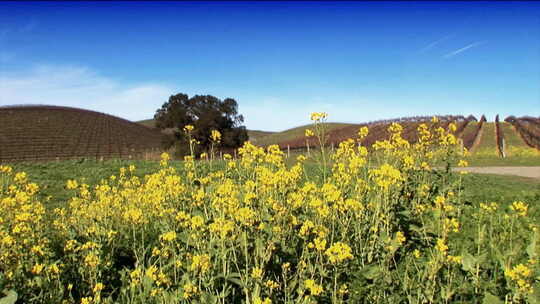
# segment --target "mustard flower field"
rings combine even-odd
[[[467,203],[462,200],[464,175],[452,172],[452,166],[466,166],[454,135],[455,123],[443,129],[436,119],[418,126],[419,141],[411,144],[401,137],[402,127],[394,122],[389,128],[390,137],[369,147],[362,146],[362,140],[370,131],[361,127],[357,137],[343,142],[333,151],[324,147],[326,113],[312,113],[313,126],[309,134],[321,142],[321,148],[308,155],[300,155],[293,164],[286,164],[284,154],[276,145],[265,149],[246,143],[238,152],[237,158],[226,155],[226,162],[215,162],[213,149],[198,159],[193,154],[185,158],[181,169],[174,168],[168,155],[163,153],[159,170],[140,178],[135,175],[137,168],[129,165],[93,187],[80,180],[68,180],[65,187],[73,194],[64,206],[49,211],[38,198],[40,185],[33,183],[24,172],[17,172],[8,166],[0,166],[0,289],[0,303],[242,303],[246,304],[301,303],[540,303],[540,225],[530,214],[540,207],[522,201]],[[317,163],[316,172],[305,170],[308,160]],[[212,141],[219,142],[220,134],[212,132]]]

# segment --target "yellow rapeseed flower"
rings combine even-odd
[[[332,246],[325,251],[326,256],[328,257],[330,262],[333,264],[340,263],[348,259],[352,259],[353,257],[351,248],[346,244],[341,242],[337,242],[333,244],[332,245]]]
[[[514,201],[510,207],[510,209],[516,213],[517,215],[525,217],[527,214],[528,209],[528,205],[521,201]]]
[[[312,295],[316,296],[321,294],[323,292],[323,288],[322,286],[317,284],[313,279],[308,279],[304,281],[305,288],[309,290],[311,295]]]
[[[202,274],[206,273],[210,268],[211,266],[210,260],[210,256],[206,254],[201,254],[203,255],[197,255],[193,256],[192,261],[192,263],[190,269],[192,271],[199,272]]]

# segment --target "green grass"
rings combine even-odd
[[[39,184],[41,188],[40,197],[44,202],[49,196],[53,197],[46,205],[51,208],[64,205],[73,193],[64,189],[67,179],[83,180],[91,186],[98,184],[103,179],[118,174],[120,168],[135,164],[136,168],[135,175],[142,177],[158,170],[160,162],[154,161],[118,160],[96,161],[88,160],[86,161],[66,161],[39,163],[17,163],[11,165],[15,171],[23,171],[27,173],[30,180]],[[466,174],[464,178],[464,198],[469,201],[481,202],[486,201],[510,202],[514,200],[522,200],[531,203],[540,204],[540,180],[513,176],[482,174]],[[306,163],[306,169],[313,172],[317,171],[317,165],[314,161]],[[170,163],[179,170],[182,166],[180,161],[174,161]],[[290,162],[295,162],[292,156]]]
[[[278,144],[286,141],[293,140],[300,137],[303,137],[306,129],[310,129],[314,125],[310,124],[308,125],[301,126],[272,134],[259,139],[257,143],[259,145],[265,145]],[[342,123],[326,123],[327,132],[334,129],[339,128],[350,126],[356,124]]]
[[[477,147],[476,146],[475,154],[482,155],[489,155],[498,156],[498,153],[496,137],[495,123],[490,123],[484,122],[482,129],[482,134],[481,139]]]
[[[501,122],[500,124],[503,134],[504,139],[507,146],[511,146],[525,148],[529,148],[523,140],[515,130],[510,123],[505,122]]]
[[[538,179],[504,175],[482,174],[466,174],[463,179],[464,190],[462,198],[465,202],[479,203],[482,202],[497,202],[505,205],[510,204],[514,201],[522,201],[529,204],[531,208],[532,215],[540,220],[540,180]]]

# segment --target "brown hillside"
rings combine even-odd
[[[108,158],[136,156],[151,150],[156,150],[160,148],[163,135],[159,131],[116,117],[107,114],[75,108],[38,105],[40,106],[16,106],[0,107],[0,162],[4,162],[24,160],[42,160],[63,159],[83,157]]]
[[[406,117],[395,119],[375,121],[357,125],[352,125],[340,128],[331,129],[328,133],[327,143],[331,145],[337,145],[341,142],[349,138],[356,138],[358,130],[365,125],[369,128],[369,134],[363,141],[363,145],[370,146],[379,140],[387,139],[389,135],[387,130],[390,124],[394,122],[400,123],[403,127],[402,137],[410,142],[417,142],[417,129],[420,124],[431,120],[432,116],[419,116],[417,117]],[[306,142],[307,138],[304,136],[300,136],[295,139],[281,142],[279,146],[283,149],[288,147],[292,149],[302,149],[306,147]],[[440,121],[438,125],[446,129],[451,121],[461,124],[469,119],[462,116],[456,116],[449,115],[445,116],[438,116]],[[311,137],[308,144],[312,147],[319,145],[316,138]]]

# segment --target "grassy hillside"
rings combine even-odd
[[[296,139],[304,136],[305,130],[313,127],[313,124],[306,125],[297,127],[280,132],[277,132],[261,138],[256,143],[263,146],[274,144],[278,144]],[[326,123],[327,130],[330,131],[351,126],[355,126],[355,124],[345,123]]]
[[[505,143],[505,150],[506,157],[502,158],[498,155],[495,130],[495,123],[484,123],[481,140],[476,148],[468,158],[470,165],[477,166],[540,166],[540,151],[527,146],[516,130],[508,122],[501,122],[500,127]]]
[[[493,156],[498,156],[497,144],[496,139],[496,132],[495,123],[491,122],[485,122],[483,126],[481,138],[479,143],[474,153],[478,155]]]
[[[259,141],[264,138],[270,135],[275,134],[275,132],[264,131],[256,130],[247,130],[249,138],[250,141],[254,144],[258,144]]]
[[[511,124],[506,122],[501,122],[501,128],[502,132],[505,143],[505,151],[508,156],[533,156],[535,155],[540,157],[540,151],[537,150],[528,146],[520,136],[519,134]]]

